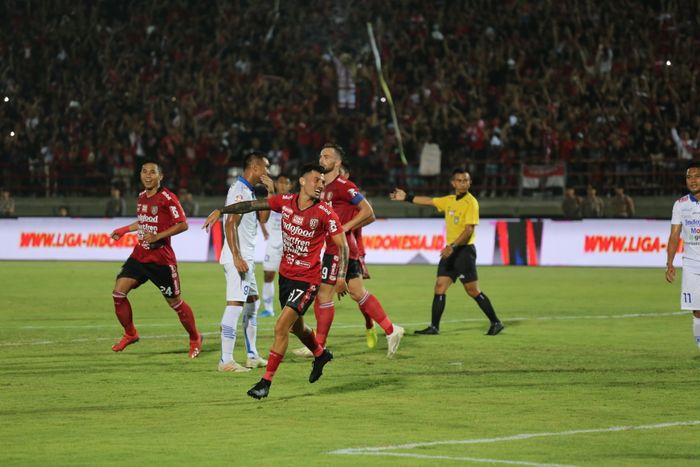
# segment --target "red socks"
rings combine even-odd
[[[177,312],[177,313],[181,323],[185,329],[188,333],[191,340],[195,340],[199,338],[199,333],[196,327],[194,315],[189,305],[183,300],[171,307]]]
[[[367,291],[358,304],[362,312],[370,317],[381,326],[387,335],[392,334],[393,332],[393,324],[386,314],[381,305],[374,295],[371,294]]]
[[[325,303],[320,303],[319,300],[315,300],[314,305],[314,311],[317,323],[316,330],[316,341],[323,347],[325,347],[328,334],[334,318],[335,309],[333,301]]]
[[[277,353],[273,351],[270,351],[266,368],[266,371],[263,378],[271,382],[277,369],[283,359],[283,355]]]
[[[305,329],[309,329],[309,332],[303,335],[304,336],[299,336],[300,341],[310,350],[311,350],[314,356],[317,357],[323,353],[324,348],[317,340],[315,336],[313,331],[311,331],[308,327]]]
[[[119,322],[123,327],[127,335],[132,336],[136,336],[137,332],[133,324],[132,315],[132,309],[130,303],[127,298],[126,294],[114,291],[112,294],[115,308],[115,313]]]

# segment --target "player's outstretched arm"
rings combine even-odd
[[[675,268],[672,264],[679,246],[682,226],[681,224],[671,224],[671,230],[667,244],[667,259],[665,276],[668,283],[672,283],[675,278]]]
[[[410,193],[406,193],[405,191],[398,188],[395,189],[389,196],[391,200],[396,201],[404,201],[413,204],[428,206],[434,206],[432,197],[420,196],[415,196]]]
[[[209,214],[202,227],[204,230],[209,231],[210,226],[211,226],[218,221],[222,214],[244,214],[253,211],[269,210],[270,207],[267,199],[256,199],[249,201],[245,201],[228,205],[222,208],[216,209]]]

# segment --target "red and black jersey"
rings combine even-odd
[[[176,195],[166,188],[161,187],[153,196],[148,197],[145,190],[140,193],[137,202],[137,213],[138,229],[137,234],[139,242],[135,247],[130,257],[142,263],[154,263],[164,265],[176,264],[176,257],[171,245],[171,238],[167,237],[155,243],[150,244],[143,241],[144,232],[160,233],[178,223],[186,221],[186,217]]]
[[[326,236],[333,236],[343,232],[341,223],[335,212],[325,202],[318,202],[303,210],[298,207],[298,194],[282,194],[269,197],[268,202],[271,209],[282,214],[281,224],[283,243],[283,255],[280,265],[279,273],[287,278],[319,285],[321,268],[320,256]]]
[[[337,176],[333,181],[326,185],[322,194],[321,199],[331,206],[343,225],[354,217],[357,211],[357,206],[364,198],[359,189],[353,182],[341,176]],[[359,259],[359,253],[356,241],[354,235],[350,232],[346,232],[346,236],[349,248],[349,259]],[[329,237],[326,246],[326,254],[337,255],[337,248]]]

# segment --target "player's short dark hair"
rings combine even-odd
[[[468,175],[469,171],[462,167],[457,167],[452,170],[450,179],[453,179],[455,175],[467,173]]]
[[[345,152],[343,148],[339,145],[335,143],[332,143],[328,142],[323,145],[322,150],[325,149],[330,148],[334,149],[336,153],[341,160],[345,160]]]
[[[325,173],[325,169],[319,164],[306,164],[301,167],[299,174],[300,178],[313,171],[315,171],[323,174]]]
[[[292,180],[288,173],[281,172],[283,173],[279,173],[275,178],[275,180],[279,180],[281,178],[285,178],[291,181]]]
[[[688,163],[686,167],[686,170],[693,168],[700,168],[700,161],[692,161]]]
[[[157,160],[147,159],[142,163],[141,167],[142,169],[144,165],[148,164],[152,164],[156,166],[159,174],[162,175],[163,175],[163,171],[162,167],[158,161]]]
[[[254,150],[249,153],[244,157],[243,166],[244,170],[249,168],[253,163],[255,161],[260,161],[266,158],[266,154],[260,151]]]

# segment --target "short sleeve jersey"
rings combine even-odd
[[[321,270],[320,253],[327,235],[331,236],[341,234],[343,230],[339,219],[335,212],[325,202],[319,202],[303,210],[298,208],[298,194],[283,194],[271,196],[267,199],[271,210],[281,213],[281,221],[283,244],[283,253],[279,273],[286,278],[318,285],[321,279],[320,274]]]
[[[257,233],[257,216],[255,212],[251,212],[242,215],[237,230],[240,252],[243,259],[247,261],[253,261],[254,257]],[[239,176],[236,182],[229,188],[226,199],[226,205],[247,201],[255,200],[254,187],[244,178]],[[220,264],[224,264],[233,263],[233,255],[226,239],[223,246],[220,258]],[[225,215],[223,221],[226,222],[228,215]]]
[[[479,221],[479,208],[477,200],[470,192],[458,199],[455,194],[432,199],[434,206],[445,215],[447,243],[449,244],[455,241],[468,225],[478,225]],[[475,229],[467,243],[469,245],[474,244],[476,236]]]
[[[148,197],[145,190],[139,194],[137,202],[137,218],[138,226],[137,235],[139,242],[134,248],[131,257],[142,263],[153,263],[163,265],[176,265],[176,257],[171,245],[171,238],[167,237],[155,243],[150,244],[143,241],[144,232],[160,233],[181,222],[186,222],[186,216],[175,194],[166,188],[161,187],[153,196]]]
[[[700,272],[700,200],[689,194],[682,197],[675,202],[673,207],[671,225],[682,225],[681,236],[684,243],[683,260],[683,268],[695,271]]]
[[[326,202],[336,213],[342,224],[345,224],[353,218],[357,211],[357,206],[364,198],[359,189],[353,182],[339,175],[335,180],[326,185],[320,199]],[[346,236],[349,248],[349,259],[359,259],[359,253],[355,237],[349,231]],[[329,237],[326,242],[326,254],[338,254],[338,249]]]

